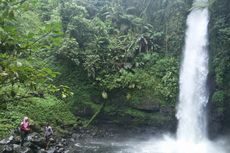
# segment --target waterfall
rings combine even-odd
[[[195,141],[193,142],[201,141],[206,138],[206,117],[205,108],[208,101],[208,93],[206,87],[206,83],[208,72],[208,52],[207,48],[208,40],[208,28],[209,16],[207,7],[202,9],[193,9],[188,16],[187,21],[187,28],[186,35],[185,46],[183,54],[183,60],[181,64],[180,79],[180,85],[179,104],[177,108],[177,117],[179,122],[177,132],[177,139],[187,141]],[[197,0],[197,2],[207,2],[207,0]]]

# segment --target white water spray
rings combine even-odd
[[[209,17],[207,8],[202,9],[198,9],[192,10],[187,19],[187,27],[185,45],[183,63],[182,61],[180,76],[180,88],[179,103],[177,113],[177,117],[179,121],[177,132],[177,139],[179,140],[196,142],[201,141],[206,138],[206,119],[205,108],[208,101],[208,93],[206,89],[206,83],[208,72],[208,58],[207,47],[208,27]],[[207,1],[207,0],[196,0],[199,1]]]

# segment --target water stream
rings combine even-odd
[[[196,9],[192,11],[189,15],[187,19],[187,27],[183,61],[181,62],[180,81],[180,85],[179,104],[177,110],[177,117],[179,122],[177,132],[177,139],[185,141],[194,141],[192,142],[202,141],[207,138],[206,115],[205,110],[208,99],[208,93],[206,87],[206,83],[208,72],[208,53],[207,49],[208,39],[208,24],[209,20],[208,9],[204,8],[205,9]],[[208,1],[206,0],[196,0],[199,1]]]

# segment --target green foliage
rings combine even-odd
[[[200,9],[208,7],[208,2],[201,1],[203,2],[197,2],[193,3],[193,5],[191,9],[189,10],[196,9]]]
[[[42,91],[39,89],[39,85],[48,83],[48,80],[50,80],[55,77],[56,77],[57,73],[56,73],[51,70],[47,68],[40,69],[37,69],[31,65],[22,60],[20,60],[16,58],[6,54],[0,54],[1,56],[1,60],[0,64],[1,68],[0,74],[1,88],[2,89],[0,92],[1,92],[0,96],[3,102],[11,101],[18,98],[24,98],[28,96],[33,91]],[[20,95],[16,91],[22,88],[23,88],[27,89],[24,94]],[[8,88],[5,87],[10,87]]]
[[[46,99],[35,98],[27,99],[27,100],[16,105],[14,104],[7,104],[7,109],[1,110],[0,119],[0,137],[1,137],[8,133],[13,129],[15,129],[19,127],[20,123],[24,116],[28,116],[31,120],[32,125],[34,125],[38,127],[41,127],[41,129],[37,129],[43,131],[43,127],[48,123],[49,123],[53,126],[55,131],[58,132],[58,128],[55,127],[57,127],[67,125],[72,125],[76,123],[76,119],[74,115],[69,111],[69,107],[64,103],[56,98],[52,96],[47,96]]]
[[[228,6],[230,6],[230,1],[226,0],[212,0],[209,7],[210,13],[210,39],[211,61],[210,59],[211,66],[210,64],[211,73],[213,77],[215,84],[215,91],[212,97],[212,100],[217,107],[217,111],[219,111],[224,117],[224,125],[226,125],[230,126],[229,123],[230,118],[228,117],[230,113],[230,105],[229,101],[230,95],[230,79],[229,81],[230,75],[230,52],[229,50],[230,46],[229,42],[230,34],[230,24],[229,15],[230,11]]]
[[[191,9],[189,10],[196,9],[209,8],[207,7],[211,8],[214,2],[215,4],[216,0],[210,0],[206,2],[202,1],[203,2],[197,2],[193,3],[193,5]]]
[[[216,93],[215,91],[212,97],[212,101],[215,102],[216,105],[222,107],[223,107],[224,98],[225,96],[224,97],[224,92],[222,91],[217,91]]]
[[[74,17],[78,15],[78,16],[82,17],[86,16],[86,12],[87,14],[85,7],[80,6],[76,4],[76,3],[71,0],[67,0],[69,1],[61,1],[60,15],[62,20],[62,24],[64,32],[66,31],[69,23],[73,18]]]
[[[79,48],[75,47],[69,54],[74,55],[75,59],[66,57],[74,61],[81,61],[84,69],[88,72],[89,76],[94,78],[101,79],[97,76],[105,75],[109,73],[113,74],[119,72],[120,69],[124,67],[129,67],[133,64],[127,60],[132,60],[137,52],[141,51],[147,51],[151,49],[147,47],[151,40],[147,40],[144,35],[140,34],[132,33],[126,34],[119,31],[121,27],[117,27],[113,25],[110,19],[104,22],[99,18],[95,17],[95,18],[91,20],[85,19],[80,16],[75,16],[70,22],[68,26],[67,35],[76,39],[77,43],[79,44]],[[64,42],[63,47],[67,45]],[[61,52],[64,52],[61,47]],[[70,52],[68,49],[65,51]],[[147,24],[145,28],[148,28]],[[75,56],[80,54],[81,56]]]
[[[1,29],[1,49],[0,47],[2,53],[6,53],[23,56],[21,54],[25,56],[42,48],[44,49],[50,46],[45,43],[60,39],[53,36],[60,34],[60,24],[58,25],[58,21],[53,17],[48,21],[42,22],[40,15],[36,11],[36,6],[40,6],[38,1],[23,1],[21,4],[20,1],[15,0],[13,1],[6,1],[3,3],[1,3],[0,19]]]
[[[75,95],[69,99],[73,104],[73,111],[81,115],[85,113],[88,115],[92,115],[98,108],[98,106],[92,102],[100,102],[101,93],[107,93],[109,101],[119,90],[125,95],[130,95],[128,99],[132,103],[133,99],[132,90],[140,93],[144,91],[152,91],[151,97],[156,97],[162,105],[175,104],[178,87],[177,81],[178,79],[178,58],[162,54],[162,48],[164,33],[155,31],[153,27],[145,21],[139,17],[134,15],[127,15],[114,1],[113,5],[109,5],[98,11],[96,15],[89,18],[88,13],[80,14],[72,14],[70,18],[67,19],[63,13],[62,15],[62,22],[65,23],[66,29],[64,28],[65,34],[65,38],[60,48],[57,52],[58,56],[57,56],[61,64],[67,63],[66,66],[72,72],[70,73],[64,69],[61,78],[71,77],[76,76],[70,79],[72,85],[74,89]],[[62,10],[69,10],[70,6],[64,4]],[[83,79],[79,77],[79,73],[88,75]],[[88,92],[82,89],[87,87],[94,90]],[[77,9],[82,8],[75,5],[81,5],[78,3],[74,3],[73,6]],[[111,106],[106,105],[105,112],[108,113],[106,109]],[[89,83],[93,83],[93,86],[89,87]],[[83,82],[85,87],[81,87]],[[78,82],[79,78],[82,82]],[[95,99],[90,97],[97,97]],[[131,115],[127,113],[126,115]]]
[[[187,14],[192,2],[191,0],[185,0],[187,1],[181,0],[147,0],[143,1],[135,0],[123,0],[122,3],[126,8],[126,11],[133,7],[133,13],[138,15],[145,19],[145,23],[146,22],[150,23],[153,27],[154,31],[160,32],[163,34],[161,38],[162,39],[158,39],[159,45],[160,43],[160,49],[159,47],[158,52],[179,56],[183,46],[184,34],[186,27],[185,23]]]
[[[37,62],[48,55],[47,51],[45,56],[43,52],[49,50],[49,52],[60,44],[61,40],[61,26],[58,18],[54,10],[48,19],[42,22],[42,15],[38,13],[44,7],[44,1],[19,1],[15,0],[11,1],[7,0],[0,4],[1,9],[0,14],[0,22],[1,26],[0,33],[1,38],[0,43],[0,79],[1,83],[0,96],[3,102],[9,102],[31,97],[43,97],[45,93],[55,93],[62,90],[62,97],[65,97],[70,94],[64,86],[56,87],[51,84],[53,80],[57,75],[58,73],[53,71],[49,68],[43,67],[45,63],[43,62]],[[49,4],[54,3],[51,0]],[[45,6],[50,8],[50,5]],[[37,55],[41,55],[38,58]]]
[[[80,63],[79,58],[80,60],[81,54],[78,50],[79,50],[79,46],[77,42],[74,38],[68,38],[67,36],[66,40],[65,38],[61,48],[59,49],[58,54],[60,58],[66,58],[66,60],[69,60],[73,62],[74,64],[79,65]]]
[[[123,106],[122,108],[118,109],[115,108],[111,106],[107,106],[106,108],[105,106],[104,112],[109,115],[107,116],[113,119],[111,122],[116,124],[122,124],[130,126],[150,125],[153,126],[163,126],[170,122],[171,118],[171,114],[163,115],[162,114],[158,112],[154,113],[147,113],[140,110],[135,109]],[[129,124],[130,123],[132,124]]]

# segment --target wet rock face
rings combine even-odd
[[[224,132],[223,125],[222,127],[223,117],[223,113],[217,111],[216,108],[211,107],[210,110],[209,114],[208,115],[208,128],[209,132],[208,133],[210,138],[212,139],[218,137],[219,134]]]
[[[133,108],[147,112],[159,112],[160,111],[160,107],[158,103],[154,103],[149,101],[145,101],[139,104],[135,104],[132,106],[130,107],[134,107]]]

